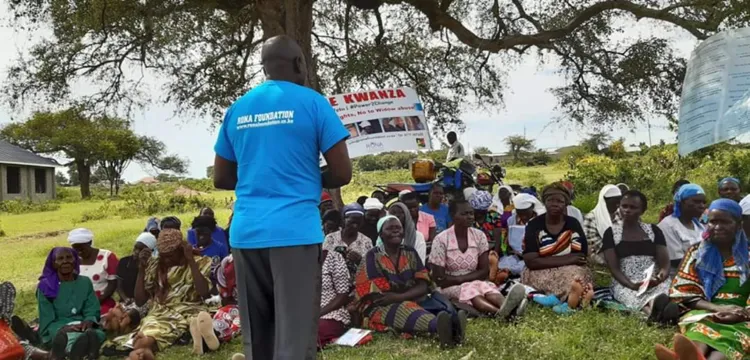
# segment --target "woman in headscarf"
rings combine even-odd
[[[147,223],[143,231],[144,232],[148,232],[152,234],[153,236],[158,238],[158,236],[160,229],[160,221],[158,218],[154,217],[150,217],[147,221]]]
[[[159,224],[160,226],[160,230],[168,229],[172,229],[181,230],[181,221],[178,217],[174,216],[169,216],[162,219],[161,220]]]
[[[227,256],[230,251],[227,235],[224,229],[218,226],[212,210],[209,208],[205,208],[201,211],[210,215],[200,215],[193,220],[191,227],[187,232],[187,240],[193,247],[201,249],[202,256],[217,257],[221,259]]]
[[[677,355],[681,359],[745,359],[750,350],[750,309],[750,282],[748,276],[750,269],[748,240],[742,228],[742,210],[735,200],[720,199],[711,203],[709,210],[709,222],[704,241],[690,247],[685,255],[671,289],[670,296],[673,301],[690,310],[682,319],[681,333],[695,344],[693,346],[677,346]],[[659,359],[678,358],[659,345],[657,353]],[[712,314],[699,319],[689,320],[694,315]]]
[[[524,239],[524,261],[527,268],[522,274],[521,282],[543,292],[554,295],[559,299],[567,302],[560,305],[559,312],[566,312],[579,306],[587,307],[593,297],[593,277],[590,271],[586,266],[587,240],[581,225],[572,217],[565,215],[565,208],[570,200],[570,193],[561,183],[554,183],[545,187],[542,192],[542,198],[546,208],[546,213],[533,218],[527,225]]]
[[[113,341],[118,347],[125,347],[127,343],[132,343],[131,359],[135,360],[144,355],[152,357],[154,352],[162,351],[173,344],[179,337],[188,332],[191,319],[207,309],[204,300],[210,297],[210,285],[211,259],[206,257],[194,257],[193,248],[183,240],[182,234],[178,229],[162,229],[156,244],[158,256],[154,257],[143,251],[139,254],[139,270],[135,293],[136,305],[141,306],[150,300],[149,314],[141,320],[141,325],[133,333],[117,337]]]
[[[675,194],[674,199],[673,213],[669,216],[665,218],[659,223],[659,227],[664,233],[673,273],[675,272],[686,252],[691,246],[701,241],[705,227],[698,221],[699,217],[703,214],[706,207],[706,198],[704,190],[698,185],[694,184],[687,184],[680,187]]]
[[[503,225],[503,242],[505,250],[498,262],[498,271],[499,277],[494,276],[492,266],[490,269],[490,280],[499,285],[512,274],[520,276],[525,268],[523,260],[523,241],[527,223],[533,218],[546,212],[543,204],[534,196],[527,194],[518,194],[513,199],[515,209],[513,214],[507,220]]]
[[[486,235],[481,231],[473,227],[474,217],[474,211],[467,201],[457,200],[452,203],[450,207],[453,225],[434,239],[429,259],[433,276],[437,285],[441,287],[440,291],[450,299],[473,307],[483,313],[492,315],[506,320],[524,299],[525,293],[522,287],[514,287],[507,297],[503,297],[495,285],[488,281],[490,269],[489,254],[489,247]]]
[[[370,239],[373,246],[378,238],[377,224],[379,219],[383,217],[384,213],[384,205],[378,199],[372,198],[367,198],[362,206],[365,212],[363,225],[362,223],[359,231]]]
[[[353,276],[362,259],[365,255],[373,247],[372,240],[360,232],[363,226],[365,213],[363,207],[356,203],[353,203],[345,206],[342,210],[344,217],[344,225],[341,230],[327,235],[322,246],[323,250],[331,252],[337,251],[344,256],[352,276]]]
[[[668,295],[669,283],[668,279],[670,268],[669,257],[663,233],[656,225],[643,223],[640,218],[647,209],[648,204],[646,196],[637,191],[629,191],[624,194],[619,207],[622,218],[621,223],[616,223],[606,230],[603,237],[603,254],[614,280],[612,290],[614,299],[630,309],[647,313],[651,322],[674,323],[679,315],[679,310],[676,305],[670,304]],[[644,294],[638,295],[640,287],[644,281],[649,281],[649,288]],[[644,280],[644,274],[649,267],[653,267],[652,277]]]
[[[463,311],[452,317],[446,310],[436,314],[419,305],[429,301],[433,286],[427,269],[420,260],[416,250],[402,245],[404,229],[398,219],[391,215],[387,215],[378,221],[377,227],[382,246],[378,246],[369,251],[360,265],[355,278],[355,296],[358,313],[362,317],[361,321],[362,327],[380,331],[391,329],[408,334],[421,333],[436,334],[442,346],[451,346],[463,340],[466,326],[466,315]]]
[[[601,265],[606,264],[601,253],[602,245],[602,239],[604,232],[614,224],[618,224],[620,221],[617,211],[622,197],[621,189],[617,186],[613,185],[605,185],[600,191],[597,204],[593,210],[585,216],[583,226],[588,244],[589,250],[588,256],[591,261]]]
[[[729,199],[733,200],[737,202],[741,201],[742,197],[741,192],[741,187],[739,179],[732,177],[727,177],[719,181],[718,186],[718,192],[721,198]]]
[[[491,208],[501,214],[501,220],[505,220],[512,215],[514,209],[514,205],[513,200],[514,192],[512,188],[508,185],[504,185],[499,187],[498,192],[493,198],[492,204]]]
[[[670,202],[670,203],[660,210],[658,221],[661,222],[665,218],[672,214],[674,210],[674,202]],[[681,179],[673,183],[672,191],[673,197],[677,193],[681,186],[686,184],[690,184],[689,180]]]
[[[142,232],[136,239],[132,254],[120,259],[117,270],[118,286],[118,293],[120,298],[120,302],[129,305],[134,302],[135,292],[135,286],[138,273],[138,259],[141,251],[145,251],[152,254],[156,246],[156,238],[151,232]]]
[[[334,210],[329,210],[324,213],[322,217],[322,225],[324,234],[327,235],[336,232],[340,230],[342,225],[342,217],[341,213],[337,210],[333,209]]]
[[[406,205],[400,202],[395,202],[389,208],[389,214],[397,217],[403,225],[404,231],[404,241],[403,245],[413,248],[416,250],[422,262],[426,264],[426,243],[423,235],[417,231],[416,226]]]
[[[490,250],[494,250],[498,254],[503,253],[505,249],[502,245],[502,220],[500,214],[496,211],[490,209],[492,202],[492,196],[488,191],[477,190],[467,199],[474,211],[474,216],[473,227],[481,231],[485,234]]]
[[[112,252],[108,250],[95,248],[93,246],[94,235],[89,229],[79,228],[71,231],[68,236],[68,241],[71,246],[79,255],[81,260],[80,265],[80,275],[87,277],[92,281],[95,293],[99,299],[101,306],[101,315],[105,314],[116,305],[112,296],[118,288],[117,271],[119,262],[117,256]]]
[[[39,327],[38,331],[43,344],[50,349],[53,358],[62,359],[68,356],[69,360],[98,359],[100,345],[105,339],[105,335],[99,326],[100,314],[100,304],[91,282],[88,278],[80,275],[80,259],[76,251],[70,248],[54,247],[48,255],[37,288],[36,296],[38,304],[39,322]]]

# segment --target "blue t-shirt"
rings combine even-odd
[[[425,204],[419,209],[423,212],[427,213],[431,215],[435,218],[436,226],[436,233],[439,233],[447,229],[449,224],[452,222],[448,205],[444,204],[440,204],[438,210],[434,210],[430,208],[428,204]]]
[[[306,245],[322,243],[324,237],[322,232],[318,207],[322,190],[321,172],[319,166],[319,156],[350,135],[326,98],[313,90],[290,82],[269,80],[251,90],[239,99],[227,110],[215,147],[216,154],[225,159],[237,163],[238,169],[234,213],[230,234],[230,244],[233,248],[252,249]]]
[[[212,243],[202,251],[202,255],[211,257],[218,256],[222,259],[229,255],[229,247],[227,243],[226,233],[223,229],[217,226],[211,234],[212,239]],[[196,247],[197,245],[197,235],[194,229],[190,228],[187,232],[187,241],[191,246]]]

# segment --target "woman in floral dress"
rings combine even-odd
[[[708,228],[703,241],[694,245],[688,250],[672,284],[670,295],[673,301],[690,310],[682,319],[680,330],[684,338],[679,335],[675,339],[676,354],[660,345],[656,346],[658,359],[698,359],[703,358],[711,360],[726,359],[737,360],[746,359],[750,351],[750,300],[750,282],[748,278],[750,271],[750,250],[747,237],[742,228],[742,209],[736,201],[729,199],[719,199],[710,204]],[[690,321],[690,317],[712,313],[713,315],[696,320]],[[691,340],[692,344],[685,345],[684,337]]]
[[[472,306],[480,312],[495,315],[501,318],[507,318],[525,298],[525,293],[522,287],[513,287],[507,298],[503,297],[495,285],[488,281],[489,273],[489,247],[486,235],[482,231],[472,227],[474,219],[474,210],[467,201],[458,200],[451,204],[450,209],[454,224],[435,238],[429,260],[435,281],[441,288],[441,292],[452,300]]]

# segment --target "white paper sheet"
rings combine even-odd
[[[525,226],[515,225],[510,225],[508,231],[508,242],[510,247],[515,251],[521,253],[523,252],[523,242],[525,234]]]
[[[648,290],[653,273],[654,269],[654,265],[652,264],[644,273],[644,279],[636,295],[640,296],[643,294]]]
[[[336,345],[355,347],[364,337],[372,332],[369,330],[355,328],[351,328],[334,343]]]
[[[723,31],[705,40],[692,52],[684,81],[680,104],[678,128],[678,153],[684,156],[694,151],[738,136],[750,132],[750,27]]]
[[[699,314],[687,317],[683,319],[679,322],[679,325],[684,325],[692,323],[695,323],[707,317],[715,315],[715,313],[706,313],[702,314]]]

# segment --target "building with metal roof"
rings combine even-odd
[[[0,201],[11,200],[23,200],[44,201],[56,198],[55,183],[55,168],[61,165],[54,160],[41,156],[0,139]]]

